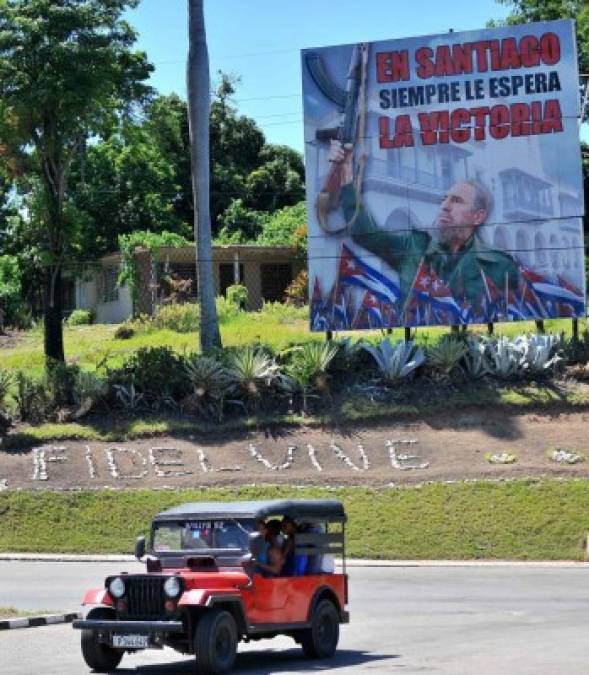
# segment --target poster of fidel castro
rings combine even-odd
[[[481,323],[585,316],[585,286],[582,217],[584,213],[579,133],[580,95],[573,21],[563,20],[456,33],[304,50],[302,54],[307,204],[309,215],[308,256],[312,331]]]

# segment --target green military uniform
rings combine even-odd
[[[351,224],[351,235],[354,243],[379,257],[399,273],[401,295],[400,302],[403,307],[412,288],[421,259],[444,281],[448,284],[456,301],[469,301],[473,308],[481,309],[487,292],[481,270],[491,279],[499,291],[504,294],[506,282],[510,290],[516,290],[520,276],[517,264],[510,256],[498,251],[484,250],[476,236],[472,236],[458,253],[453,253],[442,243],[434,241],[429,233],[415,229],[406,234],[399,234],[383,231],[361,205],[356,213],[356,197],[354,188],[347,184],[342,190],[342,206],[346,221]]]

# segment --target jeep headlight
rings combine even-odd
[[[181,590],[179,578],[172,576],[165,581],[164,586],[164,591],[169,598],[175,598],[179,595]]]
[[[119,599],[124,595],[125,591],[125,585],[123,580],[119,577],[115,577],[110,581],[108,589],[110,593],[114,598]]]

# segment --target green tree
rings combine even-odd
[[[306,252],[307,242],[307,215],[306,202],[302,201],[295,205],[282,208],[271,215],[266,223],[262,232],[256,242],[261,245],[274,246],[295,246],[301,254]]]
[[[150,92],[144,83],[152,69],[144,53],[130,50],[137,35],[121,17],[125,9],[138,5],[138,0],[5,0],[0,6],[0,138],[5,156],[13,161],[28,159],[28,172],[36,177],[36,217],[43,220],[43,226],[36,229],[44,266],[44,303],[45,355],[48,360],[64,361],[61,301],[61,279],[63,264],[76,239],[78,221],[72,217],[70,188],[68,182],[72,163],[87,139],[104,131],[116,115]]]
[[[538,21],[545,21],[569,18],[576,21],[576,32],[579,66],[579,72],[583,74],[589,74],[589,5],[586,0],[495,0],[501,4],[511,8],[511,12],[506,20],[506,24],[517,24]],[[589,116],[589,110],[584,110],[584,117]]]
[[[74,164],[71,183],[76,185],[73,201],[78,211],[77,218],[85,224],[80,230],[81,259],[88,259],[116,249],[118,236],[139,230],[176,232],[184,237],[192,238],[192,232],[185,212],[176,206],[176,199],[183,189],[179,183],[176,165],[161,149],[146,123],[138,126],[125,121],[117,131],[104,140],[89,147],[84,155]]]
[[[215,241],[220,244],[239,243],[252,243],[261,232],[264,225],[268,218],[268,214],[262,212],[247,208],[242,199],[234,199],[223,213],[219,216],[219,222],[221,229],[218,236]]]

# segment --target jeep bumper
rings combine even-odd
[[[73,622],[73,628],[113,632],[119,634],[127,633],[132,634],[142,633],[143,634],[158,634],[181,633],[185,630],[182,621],[134,621],[114,620],[92,619],[80,619]]]

